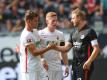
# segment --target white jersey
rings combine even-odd
[[[37,31],[35,32],[26,31],[28,30],[25,28],[22,33],[20,39],[20,64],[21,72],[31,72],[40,70],[41,65],[40,64],[40,56],[33,56],[27,48],[26,46],[30,44],[31,43],[33,43],[37,46],[35,47],[39,47],[40,39]]]
[[[62,32],[58,30],[53,31],[55,32],[50,32],[47,28],[43,28],[45,29],[39,31],[39,35],[42,40],[44,41],[44,45],[46,46],[49,42],[53,42],[57,44],[58,46],[62,40],[64,43],[64,36]],[[51,50],[47,51],[44,55],[45,60],[47,61],[49,66],[49,70],[56,70],[57,71],[62,70],[61,65],[61,61],[60,54],[59,53],[61,52],[54,50]]]

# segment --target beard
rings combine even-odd
[[[73,23],[73,25],[74,27],[78,27],[79,23],[80,22],[77,22]]]

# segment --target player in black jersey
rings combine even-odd
[[[74,9],[76,10],[72,11],[71,15],[72,19],[71,20],[76,29],[75,30],[70,36],[70,38],[68,42],[64,44],[66,45],[64,46],[56,46],[56,49],[60,51],[64,51],[62,52],[70,50],[72,47],[73,49],[74,58],[73,56],[72,70],[73,72],[72,80],[89,80],[90,78],[91,73],[93,70],[94,69],[93,62],[99,53],[100,51],[99,44],[98,44],[96,32],[91,28],[88,25],[85,19],[85,16],[83,12],[79,9]]]

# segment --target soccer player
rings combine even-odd
[[[86,19],[85,21],[85,16],[83,12],[79,9],[78,8],[74,10],[73,10],[71,14],[72,19],[71,20],[71,21],[75,27],[76,28],[74,32],[70,35],[70,38],[68,42],[64,44],[66,45],[64,46],[56,46],[56,49],[60,51],[64,51],[62,52],[70,50],[72,47],[73,49],[74,58],[73,56],[72,70],[73,72],[72,80],[90,80],[91,72],[93,71],[94,67],[93,62],[99,53],[100,51],[99,44],[97,38],[96,32],[91,28],[89,26],[87,23]]]
[[[49,80],[61,80],[63,79],[63,75],[61,62],[60,53],[61,53],[62,58],[63,61],[65,66],[65,73],[64,78],[66,75],[67,77],[69,73],[68,62],[67,54],[66,53],[62,53],[61,52],[54,50],[51,50],[47,51],[42,57],[45,59],[43,60],[42,61],[45,68],[48,72],[49,78]],[[48,12],[46,15],[46,19],[47,27],[39,31],[39,35],[42,40],[44,41],[44,42],[46,46],[48,43],[53,43],[57,45],[62,45],[63,47],[64,43],[65,38],[64,40],[64,34],[60,31],[56,29],[58,21],[57,16],[58,15],[54,12]]]
[[[40,39],[38,35],[38,32],[34,32],[36,31],[34,30],[38,24],[38,14],[36,12],[29,10],[27,12],[26,10],[25,17],[25,27],[21,34],[20,41],[20,61],[21,75],[22,79],[20,80],[48,80],[45,70],[41,65],[41,60],[39,56],[40,55],[53,48],[54,46],[53,44],[49,44],[46,48],[39,48],[40,43]]]

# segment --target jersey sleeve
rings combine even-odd
[[[62,33],[61,38],[62,41],[65,41],[64,33]]]
[[[25,43],[24,42],[25,46],[31,45],[29,44],[34,44],[34,40],[32,36],[28,35],[29,36],[26,36],[24,41]]]
[[[41,35],[41,30],[40,31],[39,29],[38,34]]]
[[[60,46],[64,46],[65,44],[65,40],[64,33],[62,33],[61,38]]]
[[[93,46],[98,44],[97,36],[96,32],[92,29],[90,32],[90,37],[91,45]]]

